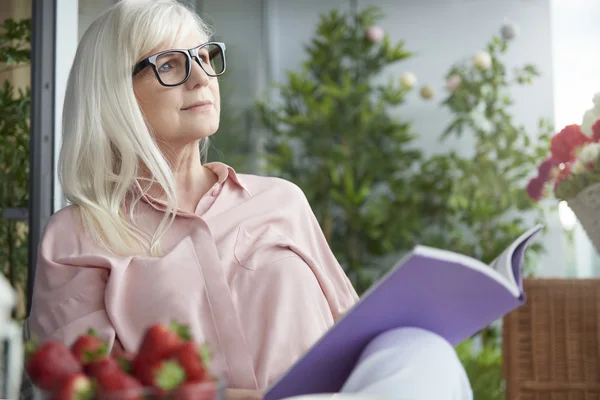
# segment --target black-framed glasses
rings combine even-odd
[[[208,42],[191,49],[173,49],[160,52],[149,57],[137,63],[133,71],[133,77],[148,66],[152,66],[156,76],[160,84],[168,87],[181,85],[188,80],[191,74],[192,66],[192,59],[194,59],[208,76],[215,77],[223,74],[226,71],[225,44],[220,42]]]

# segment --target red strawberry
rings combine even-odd
[[[213,400],[217,398],[218,387],[216,383],[211,381],[206,381],[204,382],[187,382],[183,384],[174,391],[169,398],[171,400]]]
[[[102,359],[93,361],[84,366],[84,369],[87,375],[91,377],[95,377],[104,370],[111,370],[109,369],[121,370],[121,366],[117,359],[111,357],[107,357]]]
[[[82,335],[75,341],[71,347],[71,351],[80,362],[85,365],[94,360],[106,357],[108,354],[108,346],[91,328],[86,335]]]
[[[33,342],[27,343],[27,353],[31,355],[26,360],[26,370],[29,376],[35,385],[44,390],[52,390],[56,384],[68,376],[73,374],[82,372],[82,366],[71,352],[69,348],[59,341],[49,340],[36,349]]]
[[[75,373],[63,379],[52,394],[52,400],[83,400],[92,399],[93,393],[92,383],[88,377],[81,373]]]
[[[153,388],[159,392],[159,394],[165,394],[181,385],[186,380],[185,371],[178,362],[171,360],[159,360],[157,361],[149,362],[141,366],[139,370],[136,372],[136,376],[144,386]]]
[[[133,363],[133,368],[136,373],[146,364],[153,361],[160,360],[174,351],[185,341],[191,338],[187,327],[174,322],[169,326],[160,323],[153,325],[147,329],[136,357]]]
[[[95,377],[98,387],[97,400],[104,400],[115,399],[124,400],[142,400],[144,393],[144,387],[137,379],[127,374],[118,368],[106,368],[98,371]]]
[[[203,381],[209,378],[208,367],[208,360],[209,356],[207,347],[203,346],[198,346],[194,341],[187,341],[176,350],[171,356],[174,359],[182,366],[185,372],[187,382],[196,382]]]

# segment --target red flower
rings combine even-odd
[[[593,141],[597,142],[600,141],[600,119],[593,124],[592,129],[593,134],[592,137]]]
[[[593,140],[581,132],[579,125],[572,124],[574,125],[569,125],[551,138],[551,150],[552,158],[559,162],[565,163],[574,161],[575,157],[575,153],[577,148],[592,141]]]
[[[535,201],[540,201],[544,194],[544,188],[546,181],[542,179],[539,175],[538,177],[532,179],[527,186],[526,190],[529,197]]]
[[[538,177],[541,179],[545,182],[549,181],[552,177],[553,170],[557,167],[558,167],[560,163],[552,158],[548,158],[542,162],[538,168]]]

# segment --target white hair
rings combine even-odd
[[[135,65],[140,59],[159,46],[170,46],[182,29],[194,28],[208,40],[212,33],[198,15],[175,0],[121,0],[107,10],[90,26],[81,39],[67,83],[63,114],[63,139],[59,161],[59,177],[66,199],[78,209],[85,229],[103,246],[118,255],[157,255],[161,253],[159,241],[171,224],[177,204],[172,169],[157,145],[135,97],[132,74]],[[140,165],[148,169],[154,183],[158,184],[166,196],[167,210],[155,233],[147,233],[142,231],[135,222],[134,209],[142,195],[136,188],[136,182],[140,180]],[[130,208],[123,206],[132,200]],[[202,147],[206,150],[206,139]]]

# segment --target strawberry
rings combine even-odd
[[[96,334],[94,330],[90,329],[86,335],[82,335],[75,341],[71,347],[71,351],[75,356],[84,366],[94,360],[108,356],[108,345]]]
[[[209,356],[207,347],[203,346],[198,346],[194,341],[187,341],[172,353],[171,357],[181,365],[185,372],[187,382],[199,382],[210,378],[209,374],[207,370],[208,366],[208,360]]]
[[[41,389],[49,391],[53,389],[57,382],[61,381],[68,376],[74,374],[82,372],[82,366],[72,353],[69,348],[59,341],[54,340],[50,340],[45,342],[37,348],[35,342],[29,342],[26,349],[28,354],[26,365],[26,370],[33,383]]]
[[[216,383],[209,381],[204,382],[186,382],[172,392],[169,398],[171,400],[213,400],[217,398],[218,387]]]
[[[165,394],[181,385],[185,380],[186,376],[184,370],[179,363],[173,360],[168,360],[161,360],[149,362],[141,366],[136,372],[136,376],[144,386],[153,388],[160,394]]]
[[[66,377],[61,381],[52,394],[51,400],[91,400],[93,396],[93,390],[91,381],[88,377],[81,373],[76,373]]]
[[[98,388],[97,400],[104,400],[115,399],[124,400],[142,400],[144,393],[144,387],[137,379],[127,374],[118,368],[107,368],[97,371],[95,378]]]
[[[95,377],[104,370],[110,369],[121,370],[121,366],[117,359],[111,357],[108,357],[93,361],[84,366],[85,373],[91,377]]]
[[[149,362],[160,360],[174,351],[186,340],[191,339],[188,328],[174,322],[169,326],[160,323],[155,324],[148,328],[144,336],[136,357],[133,362],[133,367],[135,374]]]

